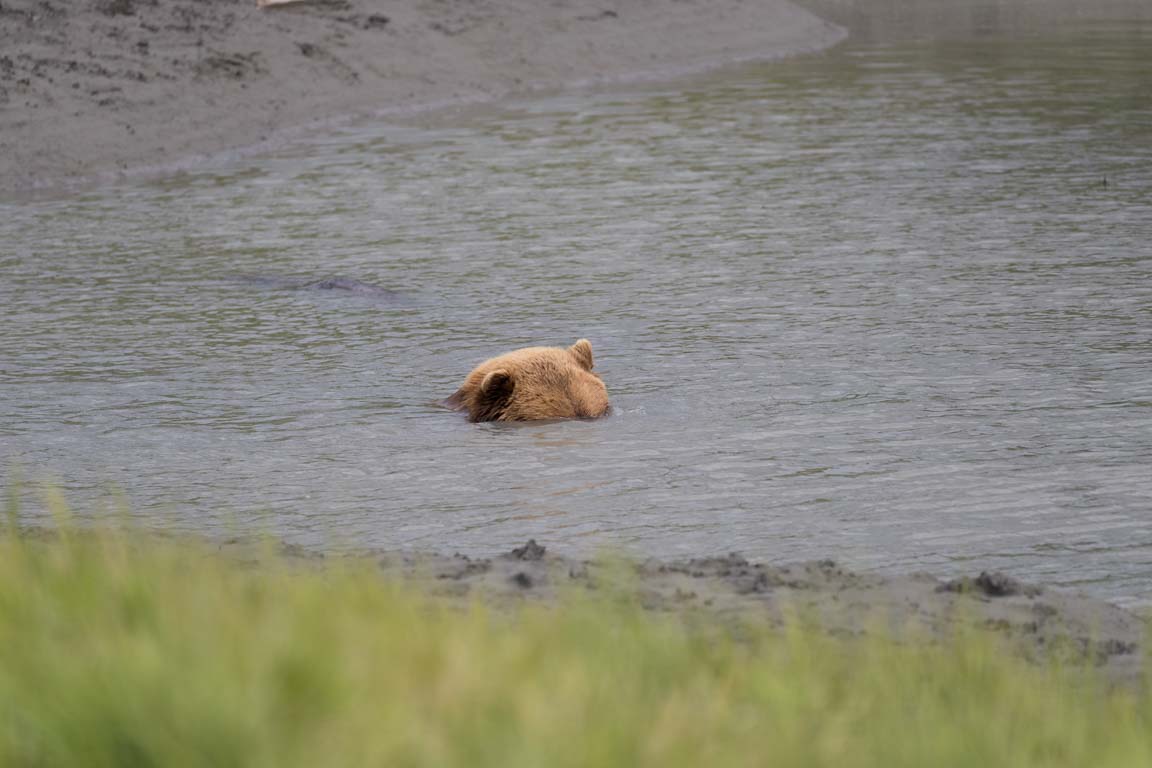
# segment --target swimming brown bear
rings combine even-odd
[[[589,340],[581,339],[568,348],[546,347],[532,347],[515,350],[483,362],[469,374],[460,389],[444,402],[449,408],[466,411],[471,422],[498,421],[519,421],[568,418],[595,418],[605,415],[609,409],[607,390],[600,377],[593,372],[592,348]]]

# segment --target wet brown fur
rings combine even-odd
[[[515,350],[483,362],[470,373],[459,390],[444,402],[449,407],[468,412],[469,421],[519,421],[566,418],[597,418],[607,413],[609,406],[607,390],[599,376],[591,371],[594,365],[590,341],[581,338],[569,348],[533,347]]]

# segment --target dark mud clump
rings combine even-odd
[[[515,548],[506,556],[512,559],[526,561],[538,561],[543,559],[546,552],[546,547],[539,545],[534,539],[530,539],[523,547]]]
[[[523,571],[518,571],[510,579],[513,584],[523,589],[529,589],[534,586],[534,582],[531,576],[527,573]]]
[[[980,595],[992,598],[1007,597],[1021,595],[1029,597],[1039,596],[1043,590],[1040,586],[1024,584],[1016,579],[1000,572],[982,572],[975,579],[964,577],[948,581],[940,585],[936,590],[943,592]]]

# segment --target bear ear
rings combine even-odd
[[[506,369],[498,369],[485,375],[480,384],[478,393],[469,407],[469,419],[473,422],[481,422],[501,420],[515,386],[514,380]]]
[[[586,370],[591,371],[594,366],[591,343],[586,339],[580,339],[568,349],[569,353],[574,357],[579,365]]]
[[[510,373],[504,368],[489,372],[483,379],[480,386],[480,392],[484,399],[492,401],[505,399],[512,394],[515,384]]]

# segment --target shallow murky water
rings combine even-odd
[[[412,547],[492,553],[533,538],[570,553],[611,545],[661,557],[735,550],[776,561],[831,557],[856,567],[953,573],[992,568],[1138,603],[1152,598],[1152,27],[1085,28],[1073,35],[928,45],[845,47],[831,54],[658,87],[527,100],[502,109],[364,126],[226,169],[60,200],[0,206],[0,462],[34,477],[54,475],[81,509],[118,487],[147,524],[198,531],[263,528],[308,545]],[[435,406],[479,359],[523,344],[568,344],[582,335],[592,339],[616,412],[603,421],[479,427]],[[397,291],[400,296],[295,287],[291,283],[341,275]]]

